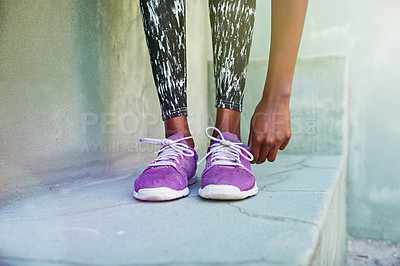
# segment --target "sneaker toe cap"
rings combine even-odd
[[[136,192],[141,189],[148,188],[152,188],[167,187],[176,190],[184,190],[187,186],[187,180],[184,179],[181,174],[171,167],[150,167],[143,172],[134,182],[134,188]]]
[[[255,179],[254,175],[243,169],[239,167],[231,166],[215,166],[210,168],[207,172],[202,175],[202,182],[201,187],[203,188],[208,185],[230,185],[238,187],[242,191],[248,190],[252,189],[255,185]]]

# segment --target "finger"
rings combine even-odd
[[[252,145],[252,140],[253,132],[252,131],[254,130],[250,129],[250,131],[248,141],[248,146],[251,147]]]
[[[267,158],[268,158],[268,161],[271,162],[275,161],[276,158],[278,153],[278,146],[274,146],[270,151]]]
[[[287,139],[287,140],[283,142],[281,146],[279,148],[280,150],[284,150],[288,144],[290,140],[291,139]]]
[[[250,141],[252,142],[252,146],[250,147],[250,151],[253,155],[254,158],[252,162],[251,160],[251,163],[256,163],[258,161],[260,149],[261,147],[260,143],[254,140]]]
[[[271,148],[272,147],[265,144],[263,144],[260,149],[259,157],[257,161],[257,165],[258,164],[264,163]]]

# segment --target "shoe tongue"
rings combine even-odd
[[[240,141],[236,135],[232,133],[225,131],[227,132],[223,132],[222,134],[225,139],[226,140],[230,141],[234,143],[240,142]],[[216,137],[219,139],[221,139],[221,136],[219,135]]]
[[[184,134],[181,132],[177,132],[179,133],[175,133],[175,134],[168,137],[167,139],[174,140],[181,139],[179,138],[184,138]],[[187,145],[189,144],[185,141],[187,140],[182,140],[178,142],[181,143],[183,143]]]

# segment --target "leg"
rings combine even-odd
[[[254,159],[249,148],[240,142],[240,114],[242,110],[243,94],[253,30],[255,11],[255,0],[209,0],[210,12],[210,20],[212,27],[212,33],[214,60],[214,70],[216,86],[216,99],[217,115],[215,127],[206,128],[206,135],[211,139],[211,144],[205,158],[207,158],[206,166],[202,174],[202,182],[198,193],[202,198],[225,200],[236,200],[255,195],[258,191],[255,176],[251,171],[250,161]],[[208,133],[208,129],[214,129],[213,136]]]
[[[235,134],[240,138],[240,112],[242,111],[243,95],[253,31],[255,15],[256,0],[209,0],[210,18],[212,33],[214,68],[216,91],[216,102],[217,112],[216,127],[223,131],[228,131]]]
[[[143,23],[149,52],[154,79],[162,112],[162,118],[164,121],[166,138],[178,132],[182,132],[186,137],[191,135],[188,127],[187,118],[187,101],[186,89],[187,85],[186,76],[186,63],[185,8],[185,0],[178,0],[174,1],[164,0],[140,0]],[[189,145],[193,147],[193,140],[189,139]]]

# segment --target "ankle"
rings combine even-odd
[[[179,132],[182,132],[184,135],[184,137],[188,137],[192,135],[191,134],[188,130],[187,132],[177,131],[170,130],[169,129],[168,134],[166,130],[165,137],[166,138],[167,138]],[[192,148],[196,147],[195,146],[193,138],[188,138],[190,139],[185,139],[185,140],[190,147]]]
[[[240,112],[233,110],[221,108],[217,108],[217,116],[215,126],[217,128],[222,132],[226,132],[227,131],[236,135],[240,139],[241,139],[240,132]],[[213,132],[213,136],[218,136],[217,132]]]
[[[167,138],[179,132],[183,133],[185,138],[186,137],[192,136],[191,135],[188,125],[187,118],[186,116],[179,116],[177,117],[171,118],[164,121],[165,131],[165,137]],[[192,138],[188,138],[190,139],[186,139],[186,141],[191,148],[194,148],[194,142]]]

